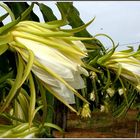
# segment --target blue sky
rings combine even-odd
[[[87,22],[96,16],[96,18],[94,22],[87,28],[89,32],[93,35],[100,33],[104,33],[112,37],[116,44],[119,43],[121,46],[117,49],[124,49],[126,45],[122,45],[131,43],[140,42],[140,1],[73,1],[74,6],[79,10],[80,14],[80,16],[84,22]],[[57,17],[59,18],[61,17],[56,5],[55,6],[56,1],[41,1],[39,2],[44,3],[50,7],[51,7]],[[99,39],[103,42],[107,48],[111,45],[109,40],[100,37]],[[41,14],[37,6],[35,6],[34,10],[39,16],[41,20],[43,19]],[[138,47],[138,43],[136,44],[131,44],[136,47]],[[3,12],[1,8],[0,11],[0,16],[2,12]]]

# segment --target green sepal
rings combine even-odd
[[[20,15],[26,11],[27,8],[28,10],[29,4],[26,2],[5,2],[6,5],[10,8],[14,15],[16,19],[20,16],[22,16]],[[33,9],[26,18],[25,20],[39,21],[39,19],[37,15],[33,12]]]
[[[3,45],[7,45],[5,44],[9,43],[13,41],[13,36],[9,33],[5,34],[0,36],[0,46]]]
[[[0,45],[0,55],[1,55],[5,52],[6,52],[9,46],[6,44],[2,45]]]
[[[0,17],[0,22],[1,22],[10,14],[8,13],[5,14]]]
[[[86,29],[87,25],[88,26],[94,21],[95,17],[92,19],[92,20],[85,24],[79,27],[71,29],[61,29],[59,30],[71,33],[77,33],[85,29]]]
[[[0,28],[0,35],[1,35],[8,32],[10,30],[17,24],[20,22],[21,18],[19,16],[19,18],[1,27]]]
[[[2,113],[9,105],[12,99],[13,99],[17,92],[19,88],[20,81],[22,80],[22,76],[24,68],[22,61],[21,63],[22,59],[21,61],[21,55],[20,57],[18,53],[18,65],[19,63],[17,70],[17,74],[14,84],[13,84],[11,89],[6,97],[5,101],[0,110],[0,113]]]
[[[13,13],[9,7],[5,4],[4,3],[0,3],[0,6],[6,10],[7,12],[7,14],[8,12],[11,17],[11,20],[14,21],[15,19],[15,17]]]

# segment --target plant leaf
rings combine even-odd
[[[23,12],[30,7],[29,6],[27,3],[28,2],[6,2],[4,3],[8,5],[8,6],[14,14],[15,15],[15,19],[16,18],[20,17]],[[23,20],[28,20],[39,21],[39,19],[37,15],[32,11],[26,18],[26,19]]]
[[[59,10],[62,11],[67,15],[66,17],[68,21],[70,26],[72,26],[72,28],[76,28],[81,26],[84,25],[84,22],[81,20],[80,15],[77,9],[74,7],[72,2],[57,2],[57,4],[56,4]],[[92,35],[85,29],[75,34],[75,36],[80,37],[92,37]],[[90,44],[97,44],[98,41],[91,40],[89,41],[84,41]]]
[[[37,3],[41,11],[45,22],[47,22],[57,20],[56,16],[54,15],[52,10],[50,9],[52,8],[50,8],[46,5],[42,3]]]
[[[46,90],[38,79],[37,77],[36,79],[40,92],[43,106],[43,110],[42,108],[43,112],[42,119],[42,126],[44,126],[45,120],[46,122],[47,112],[47,106],[48,104],[46,98]],[[52,100],[52,102],[53,102],[53,101]]]
[[[58,126],[54,124],[50,123],[45,123],[44,126],[49,127],[51,127],[58,130],[59,131],[63,133],[63,130]]]
[[[22,62],[21,61],[21,55],[20,57],[18,53],[18,62],[17,73],[15,81],[12,87],[5,100],[6,100],[2,106],[0,112],[2,113],[8,106],[15,95],[19,87],[20,82],[22,78],[23,70],[24,67]]]
[[[21,14],[21,20],[26,20],[27,16],[30,16],[28,15],[32,12],[34,5],[34,3],[30,3],[32,4]]]

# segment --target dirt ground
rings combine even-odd
[[[136,116],[136,111],[134,110],[130,110],[126,116],[125,118],[119,119],[114,119],[113,117],[103,113],[93,113],[91,119],[88,120],[82,119],[75,115],[74,113],[70,112],[68,113],[67,122],[67,129],[64,135],[65,138],[140,138],[140,123],[135,120]],[[53,133],[56,138],[61,138],[63,137],[62,134],[57,131],[54,131]]]

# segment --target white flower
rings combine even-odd
[[[136,87],[140,92],[140,85],[137,85]]]
[[[126,87],[125,89],[121,88],[120,89],[119,87],[118,92],[120,96],[123,95],[126,90]],[[124,92],[124,90],[125,90],[125,91]]]
[[[114,52],[114,54],[103,64],[108,68],[114,70],[114,72],[118,73],[119,70],[120,77],[121,76],[125,78],[131,82],[136,83],[134,84],[138,85],[140,81],[140,58],[139,60],[140,53],[138,52]]]
[[[24,137],[24,139],[35,138],[35,133],[32,133]]]
[[[90,99],[91,101],[95,101],[96,98],[95,93],[94,91],[90,93]]]
[[[115,91],[113,88],[108,88],[106,91],[109,95],[111,97],[114,95]]]
[[[12,36],[13,34],[14,40],[15,42],[24,46],[33,52],[35,56],[35,61],[39,62],[42,65],[57,75],[65,81],[70,86],[75,89],[80,89],[85,88],[85,85],[83,80],[81,76],[81,74],[88,76],[88,72],[82,67],[80,66],[84,63],[80,60],[87,55],[85,51],[86,49],[84,45],[81,41],[68,41],[71,43],[68,43],[64,40],[58,37],[50,37],[40,36],[29,32],[25,29],[23,27],[21,31],[21,27],[27,26],[27,28],[32,28],[27,24],[29,23],[22,25],[26,21],[22,22],[18,24],[16,28],[11,31]],[[33,73],[41,80],[46,84],[54,91],[62,97],[67,103],[71,104],[75,103],[74,95],[72,90],[61,81],[34,63],[32,69]],[[21,49],[17,44],[16,48],[21,54],[23,58],[27,61],[27,59],[24,54],[27,54],[25,49]],[[13,41],[10,45],[13,47]],[[36,28],[34,31],[36,32]],[[44,31],[45,33],[45,28]]]
[[[91,111],[89,107],[89,104],[84,104],[81,112],[81,116],[82,118],[86,118],[91,117]]]
[[[103,112],[105,112],[105,106],[103,105],[100,106],[100,111]]]

